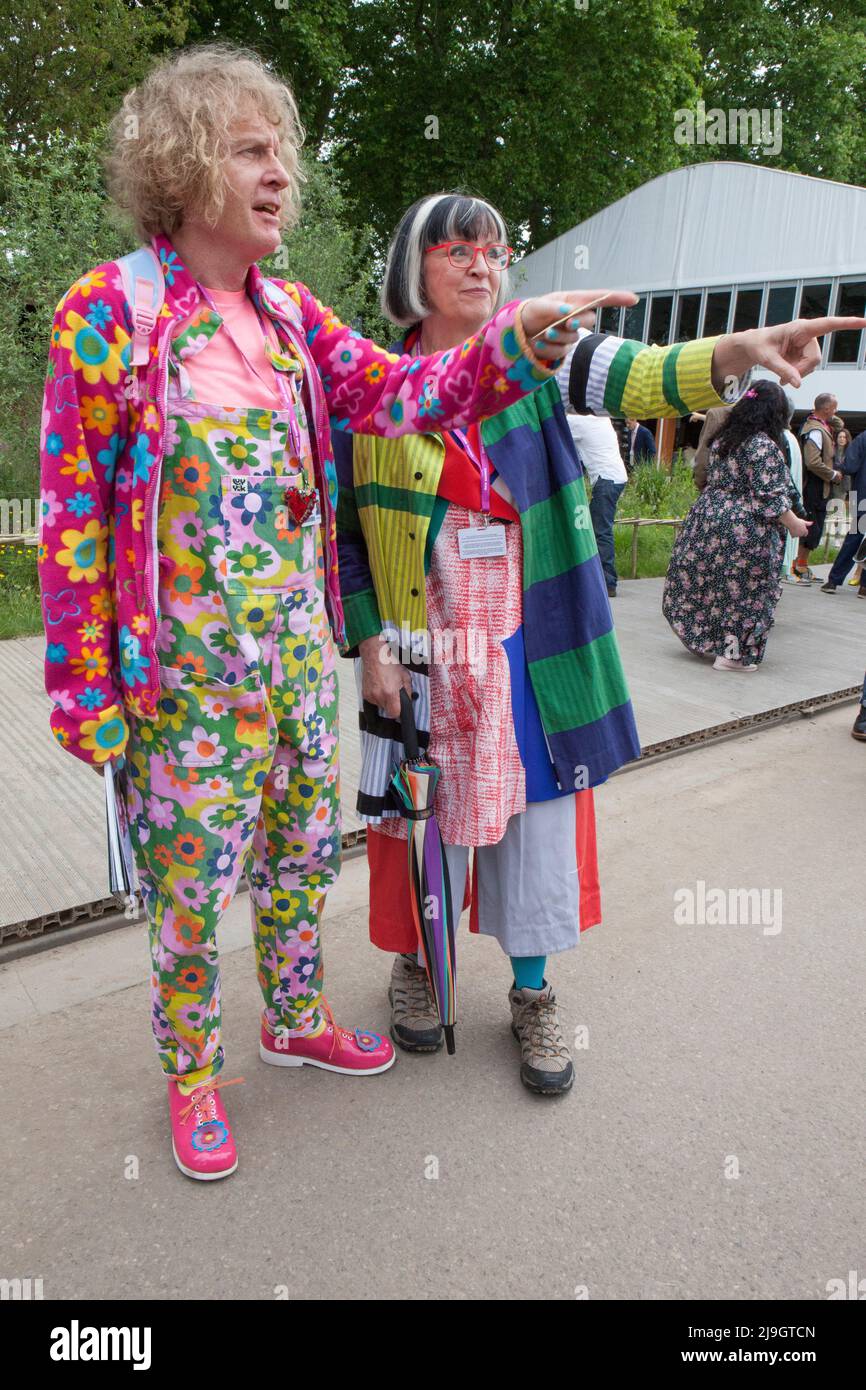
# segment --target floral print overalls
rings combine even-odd
[[[183,361],[220,322],[205,312],[175,336],[170,356],[169,411],[158,517],[160,706],[157,721],[133,720],[128,750],[130,822],[151,943],[153,1027],[163,1070],[191,1081],[203,1080],[221,1069],[220,992],[216,930],[244,871],[249,882],[257,970],[267,1027],[303,1035],[319,1031],[322,972],[318,919],[325,894],[339,873],[340,840],[336,658],[325,608],[323,547],[316,515],[301,521],[315,485],[298,361],[268,349],[272,364],[283,375],[286,409],[228,408],[195,401]]]

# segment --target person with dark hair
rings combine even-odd
[[[654,437],[650,430],[633,417],[628,417],[626,423],[628,450],[628,457],[627,466],[630,471],[639,464],[645,462],[655,462],[657,457],[657,451]]]
[[[827,506],[834,482],[840,481],[843,475],[836,465],[836,436],[831,422],[838,406],[837,398],[830,393],[820,393],[815,399],[812,411],[802,426],[800,433],[804,473],[803,501],[811,521],[810,529],[800,542],[797,560],[793,573],[808,584],[817,579],[808,563],[809,556],[820,544],[826,520]]]
[[[664,587],[663,612],[674,632],[693,654],[714,658],[715,670],[754,671],[763,659],[781,590],[780,577],[785,531],[802,538],[810,525],[793,510],[796,499],[783,435],[789,418],[789,404],[783,390],[774,381],[756,381],[732,410],[711,444],[706,486],[691,509],[675,542]]]

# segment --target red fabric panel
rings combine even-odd
[[[371,943],[383,950],[393,952],[411,952],[417,950],[417,939],[412,919],[407,862],[407,842],[367,827],[367,855],[370,874],[370,909],[369,926]],[[588,789],[575,794],[576,820],[576,853],[580,884],[581,931],[601,922],[600,894],[593,790]],[[468,874],[463,907],[471,906],[470,931],[478,932],[477,899],[471,892]]]

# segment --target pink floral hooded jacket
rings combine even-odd
[[[167,417],[169,346],[174,329],[196,312],[212,316],[194,280],[165,236],[153,240],[165,276],[165,301],[151,340],[150,361],[145,368],[130,369],[132,322],[116,262],[105,263],[76,281],[58,305],[53,324],[42,418],[39,565],[43,618],[47,639],[46,688],[54,704],[49,723],[58,742],[87,763],[101,764],[123,752],[128,734],[127,713],[149,720],[156,717],[160,692],[155,636],[158,624],[158,574],[156,530]],[[421,358],[391,354],[344,324],[302,284],[266,279],[253,264],[246,286],[255,304],[273,320],[280,342],[301,357],[317,481],[322,503],[328,610],[336,642],[346,643],[338,579],[335,516],[337,484],[330,438],[330,428],[387,436],[459,426],[500,411],[545,382],[552,372],[534,365],[520,349],[516,320],[519,300],[505,305],[481,331],[458,348]]]

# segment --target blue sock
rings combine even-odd
[[[539,990],[543,987],[546,962],[546,956],[515,957],[510,957],[514,975],[514,987],[518,989],[527,988]]]

